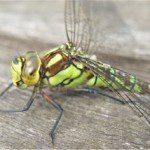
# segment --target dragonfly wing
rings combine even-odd
[[[90,55],[94,54],[97,56],[102,56],[96,54],[100,52],[110,56],[117,52],[122,55],[129,53],[128,56],[133,52],[138,49],[138,45],[131,32],[128,26],[124,22],[117,9],[115,2],[109,1],[97,1],[81,0],[83,1],[77,0],[78,1],[70,0],[66,1],[65,16],[65,22],[67,37],[69,42],[73,42],[77,49],[82,49],[85,53]],[[140,95],[137,95],[131,91],[125,92],[127,90],[119,83],[115,83],[117,82],[112,80],[104,70],[100,70],[94,62],[94,60],[87,60],[80,58],[79,60],[92,70],[97,75],[103,74],[106,78],[106,83],[110,81],[114,83],[119,89],[123,89],[121,91],[115,90],[110,84],[109,88],[115,95],[119,96],[119,98],[128,103],[131,108],[138,114],[143,117],[149,122],[150,118],[149,117],[150,112],[147,112],[150,110],[150,106],[148,106],[147,102],[144,102],[145,98],[141,98]],[[106,61],[107,63],[111,63],[110,60]],[[103,61],[102,57],[99,58]]]
[[[65,24],[67,36],[67,38],[69,42],[73,42],[76,46],[77,48],[81,48],[85,53],[90,55],[95,54],[100,51],[100,52],[111,55],[115,53],[124,54],[123,52],[126,50],[126,55],[128,51],[130,56],[132,51],[139,49],[135,40],[130,31],[129,27],[126,25],[121,17],[118,12],[115,2],[109,1],[103,1],[75,0],[77,1],[71,0],[66,0],[65,11]]]
[[[115,96],[120,97],[118,98],[124,101],[124,102],[128,104],[131,108],[139,117],[143,117],[148,123],[150,126],[150,114],[149,109],[150,111],[150,106],[145,99],[146,98],[142,98],[142,95],[140,95],[128,90],[128,89],[119,82],[118,82],[111,77],[112,75],[118,78],[120,77],[116,75],[115,75],[110,72],[108,73],[109,72],[100,68],[98,62],[95,61],[88,58],[84,58],[79,56],[75,57],[87,67],[92,70],[95,75],[97,76],[101,75],[105,77],[105,79],[102,79],[104,83],[106,83],[108,86],[109,90],[111,90]],[[112,86],[112,82],[113,84],[118,88],[115,88]],[[118,89],[120,90],[117,90]]]
[[[78,50],[79,47],[85,50],[90,40],[90,33],[91,21],[90,21],[88,16],[84,12],[83,5],[85,1],[76,0],[78,1],[70,0],[66,0],[65,5],[65,25],[67,38],[68,42],[73,42]]]

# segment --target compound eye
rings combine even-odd
[[[14,64],[18,64],[19,62],[17,58],[14,58],[13,62]]]

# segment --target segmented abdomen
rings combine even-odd
[[[140,80],[135,76],[122,71],[112,67],[106,64],[99,64],[99,66],[105,73],[103,75],[95,76],[87,82],[88,86],[104,87],[108,87],[113,88],[119,90],[131,91],[135,93],[150,93],[150,84]]]
[[[42,81],[44,85],[48,85],[51,87],[59,87],[72,88],[76,87],[80,85],[83,85],[91,87],[100,87],[102,88],[111,87],[118,90],[126,90],[131,91],[137,93],[150,93],[150,85],[137,79],[135,76],[131,75],[105,64],[99,64],[99,68],[101,68],[105,73],[106,74],[101,74],[97,76],[93,71],[78,61],[74,59],[69,60],[68,56],[64,53],[60,51],[45,55],[42,59],[42,61],[44,73],[42,77]]]

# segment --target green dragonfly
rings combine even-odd
[[[128,28],[123,24],[122,20],[116,12],[117,17],[115,18],[111,15],[113,11],[116,11],[111,2],[89,1],[84,0],[82,1],[69,0],[65,2],[65,27],[66,31],[67,43],[61,45],[55,48],[45,51],[40,55],[35,51],[30,51],[20,56],[14,58],[12,62],[10,71],[12,78],[12,82],[0,95],[2,96],[14,85],[21,89],[25,89],[29,87],[33,87],[33,91],[31,96],[29,100],[26,105],[22,109],[14,110],[0,110],[0,111],[5,112],[20,112],[27,111],[30,107],[35,99],[36,95],[40,93],[44,99],[51,103],[60,113],[50,133],[52,139],[52,143],[54,143],[54,137],[55,131],[62,116],[63,112],[63,108],[47,94],[44,91],[45,88],[54,89],[74,89],[82,86],[82,90],[87,92],[94,93],[98,93],[111,98],[118,101],[121,101],[128,104],[140,117],[143,117],[150,125],[150,114],[140,105],[141,99],[140,95],[145,94],[150,94],[150,84],[139,79],[134,75],[128,73],[115,67],[98,60],[95,55],[96,55],[98,51],[106,51],[106,44],[110,51],[116,48],[113,46],[114,42],[119,43],[119,38],[117,36],[121,35],[128,35]],[[111,91],[112,95],[107,94],[102,92],[101,89],[105,89],[107,91]],[[105,15],[105,10],[110,10],[109,14]],[[111,37],[115,32],[116,36],[115,40]],[[131,35],[129,40],[133,40]],[[112,24],[116,21],[115,25]]]

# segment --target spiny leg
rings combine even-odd
[[[55,123],[51,131],[50,130],[50,135],[52,140],[52,144],[54,145],[55,133],[56,129],[61,118],[63,113],[63,108],[56,102],[49,97],[46,93],[42,92],[41,93],[42,97],[53,105],[54,109],[55,107],[57,111],[58,110],[60,113],[56,121],[55,122]]]
[[[14,109],[10,110],[0,110],[0,112],[12,113],[17,112],[23,112],[28,110],[31,106],[35,98],[36,94],[35,95],[35,90],[33,90],[32,94],[29,100],[25,106],[21,109],[16,109],[12,110]]]
[[[13,85],[13,83],[11,83],[8,85],[9,86],[5,88],[4,91],[3,90],[0,94],[0,97],[4,95]]]
[[[79,90],[78,91],[91,93],[96,94],[100,94],[104,96],[108,97],[122,104],[125,104],[123,101],[108,94],[103,92],[101,89],[85,88]]]

